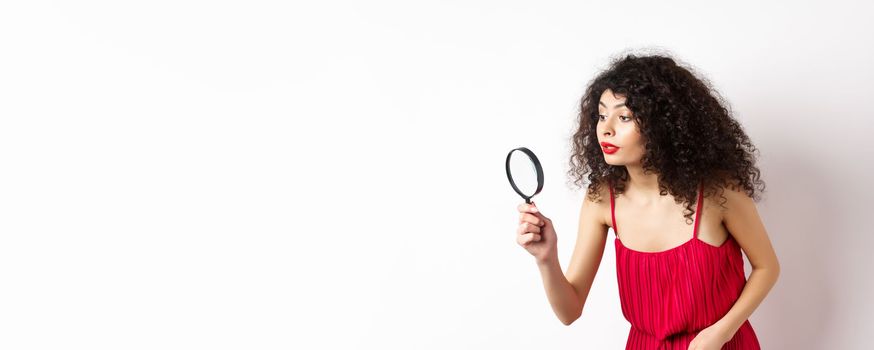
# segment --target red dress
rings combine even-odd
[[[699,186],[696,214],[692,238],[679,246],[658,252],[635,251],[625,246],[616,235],[615,242],[618,285],[623,316],[631,323],[626,349],[670,349],[687,350],[690,343],[697,333],[721,319],[736,302],[746,283],[743,260],[740,247],[730,234],[727,240],[718,248],[698,239],[698,221],[702,207],[702,192]],[[722,349],[760,349],[757,337],[751,325],[747,319]],[[613,188],[610,186],[611,211],[614,233],[618,232],[616,224]]]

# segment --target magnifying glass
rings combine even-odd
[[[538,159],[532,151],[525,147],[520,147],[512,150],[508,153],[506,160],[506,170],[509,182],[514,190],[529,204],[531,203],[531,198],[542,190],[544,179],[542,168]]]

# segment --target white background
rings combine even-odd
[[[567,328],[552,314],[533,258],[514,242],[520,199],[508,185],[502,162],[510,149],[526,145],[538,154],[546,172],[545,188],[535,202],[556,224],[561,265],[565,270],[575,241],[577,214],[584,190],[572,187],[566,174],[577,103],[587,82],[617,54],[637,48],[661,48],[702,72],[725,97],[761,153],[759,161],[768,189],[758,207],[783,266],[779,282],[750,319],[765,349],[869,349],[874,313],[872,274],[872,106],[872,5],[859,2],[683,2],[364,1],[360,2],[176,1],[4,1],[0,6],[0,349],[623,349],[629,327],[619,307],[613,247],[608,247],[583,316]]]

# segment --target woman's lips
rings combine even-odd
[[[607,142],[602,142],[601,144],[603,153],[612,154],[618,151],[619,147],[616,146]]]

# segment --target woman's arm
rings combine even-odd
[[[728,230],[739,244],[747,256],[752,267],[752,272],[739,298],[725,316],[711,326],[725,336],[726,341],[732,338],[734,334],[760,304],[777,281],[780,271],[779,263],[764,226],[759,216],[754,202],[746,193],[727,188],[724,193],[727,200],[726,204],[727,209],[723,212],[723,222]]]
[[[563,274],[557,258],[549,261],[538,262],[547,296],[554,312],[564,325],[569,325],[579,318],[601,261],[605,247],[608,226],[604,222],[602,213],[603,207],[597,203],[590,201],[586,195],[580,208],[578,235],[574,250],[569,264],[567,273]]]

